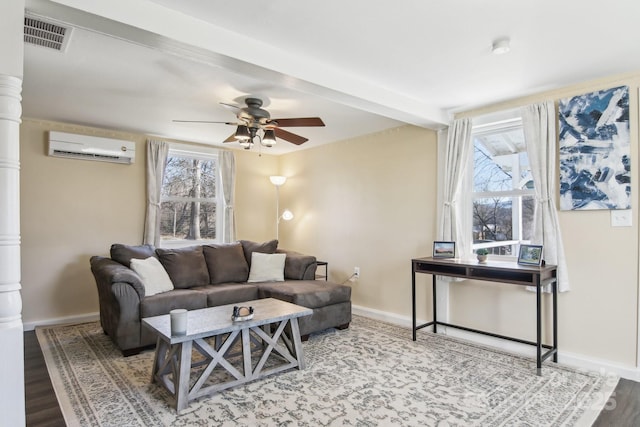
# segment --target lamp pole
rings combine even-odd
[[[279,207],[279,187],[285,183],[287,178],[284,176],[270,176],[270,180],[272,184],[276,187],[276,239],[279,239],[279,222],[280,218]]]
[[[276,240],[279,240],[279,219],[280,221],[279,214],[279,185],[276,185],[276,234]]]

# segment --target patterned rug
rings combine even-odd
[[[165,391],[149,381],[154,352],[149,351],[124,359],[97,323],[40,328],[36,331],[67,426],[420,426],[590,426],[619,380],[614,376],[582,371],[546,362],[541,376],[536,375],[535,360],[423,331],[416,342],[411,341],[411,330],[354,315],[351,327],[343,331],[329,331],[314,335],[304,345],[307,370],[284,372],[195,401],[179,415],[168,405]]]

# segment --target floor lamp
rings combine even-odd
[[[285,183],[287,178],[284,176],[270,176],[270,180],[272,184],[276,187],[276,239],[279,239],[279,224],[281,219],[288,221],[293,219],[293,214],[290,210],[286,209],[280,215],[279,202],[279,187]]]

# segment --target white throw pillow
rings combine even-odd
[[[171,279],[163,266],[157,258],[153,257],[151,257],[144,259],[131,259],[130,264],[131,269],[133,270],[141,277],[142,283],[145,289],[145,296],[150,296],[169,291],[174,289]]]
[[[282,281],[284,281],[284,267],[286,256],[286,254],[266,254],[257,252],[253,252],[252,257],[249,277],[248,282]]]

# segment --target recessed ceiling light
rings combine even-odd
[[[498,55],[504,54],[510,51],[510,39],[506,37],[502,38],[500,38],[495,40],[492,45],[492,53]]]

